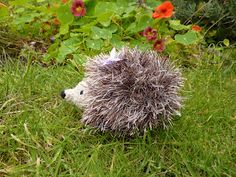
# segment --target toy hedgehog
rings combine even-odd
[[[71,102],[84,109],[82,120],[83,123],[99,129],[102,131],[109,131],[124,135],[131,135],[143,132],[148,129],[152,129],[160,126],[165,128],[167,124],[171,123],[172,116],[178,114],[181,107],[182,99],[178,94],[179,91],[183,84],[183,79],[179,70],[166,58],[159,55],[153,51],[141,51],[137,48],[132,49],[124,48],[118,52],[114,49],[109,53],[111,55],[101,54],[89,60],[85,67],[86,71],[86,75],[83,81],[81,81],[74,89],[67,89],[61,92],[61,96],[66,100]]]

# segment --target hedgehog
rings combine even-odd
[[[179,93],[184,80],[180,71],[169,59],[151,50],[143,51],[137,48],[132,48],[125,47],[118,51],[113,48],[110,54],[101,54],[89,59],[85,66],[85,77],[77,86],[71,89],[66,89],[61,92],[61,97],[83,109],[83,114],[81,120],[83,124],[101,130],[102,132],[107,131],[120,135],[127,135],[131,136],[135,134],[139,134],[152,129],[161,127],[165,128],[171,123],[175,115],[180,115],[180,110],[182,106],[183,99]]]

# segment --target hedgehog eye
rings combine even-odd
[[[84,94],[83,93],[83,89],[81,92],[80,90],[80,95]]]

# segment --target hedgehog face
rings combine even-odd
[[[86,104],[86,95],[87,91],[86,87],[86,83],[85,81],[81,81],[77,86],[71,89],[66,89],[61,92],[61,97],[66,100],[66,101],[71,102],[79,107],[84,107]]]

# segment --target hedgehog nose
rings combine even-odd
[[[66,95],[64,89],[60,94],[63,99],[64,99]]]

